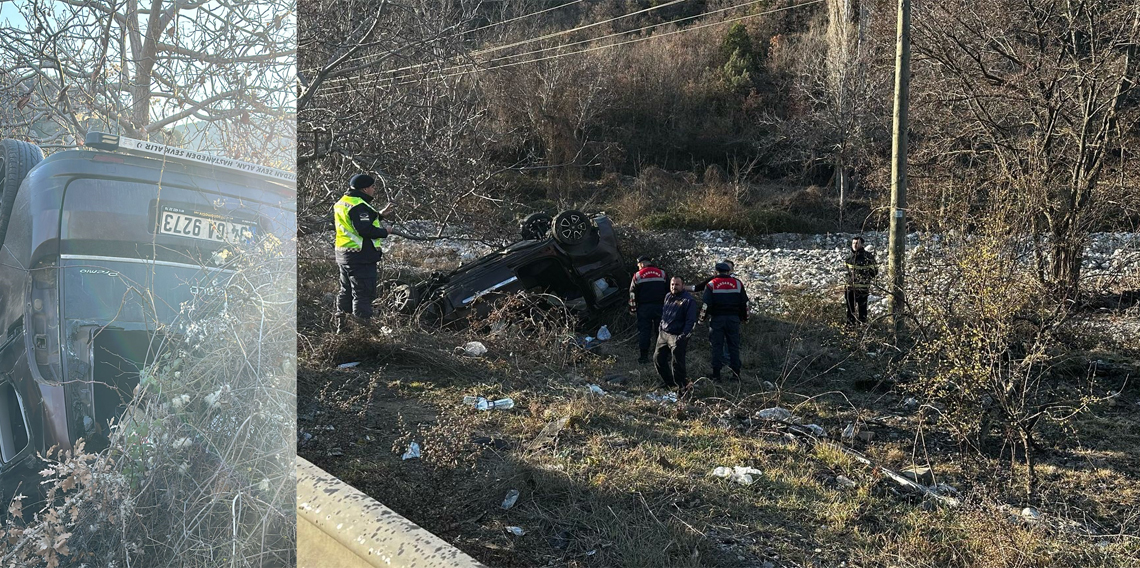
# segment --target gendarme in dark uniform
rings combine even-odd
[[[389,233],[389,227],[381,222],[383,215],[394,205],[390,203],[378,212],[371,204],[375,194],[375,180],[367,174],[357,174],[351,178],[348,190],[334,206],[336,260],[339,268],[340,290],[337,300],[337,332],[343,331],[344,322],[350,313],[365,322],[371,319],[373,312],[372,304],[377,286],[377,264],[382,258],[381,242]]]
[[[727,343],[728,361],[734,381],[739,379],[742,365],[740,357],[740,325],[748,319],[748,298],[743,283],[731,274],[732,267],[724,262],[715,264],[716,275],[704,288],[702,299],[701,322],[706,316],[710,317],[710,331],[712,380],[720,380],[724,359],[725,347]]]
[[[649,363],[649,351],[652,341],[657,337],[658,329],[662,316],[662,307],[669,289],[668,281],[663,270],[653,265],[652,260],[645,255],[637,259],[639,271],[633,276],[630,287],[629,310],[637,316],[637,325],[639,336],[639,364]]]

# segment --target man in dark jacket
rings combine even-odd
[[[370,205],[375,196],[375,179],[366,174],[356,174],[350,180],[348,190],[334,206],[336,260],[339,268],[340,290],[337,300],[337,333],[343,332],[350,313],[366,324],[373,314],[372,304],[378,279],[377,265],[382,255],[381,244],[383,239],[389,235],[390,227],[382,222],[383,216],[395,206],[391,202],[378,211]]]
[[[703,304],[699,321],[704,321],[706,314],[711,318],[710,329],[712,379],[718,382],[721,378],[720,372],[724,362],[723,358],[726,342],[730,369],[734,380],[739,380],[742,365],[739,352],[740,344],[740,324],[748,319],[748,299],[743,283],[731,274],[732,267],[726,263],[722,262],[715,265],[717,275],[705,286],[702,298]]]
[[[846,277],[845,297],[847,313],[847,321],[849,325],[867,322],[868,303],[869,291],[872,280],[877,274],[877,266],[873,255],[864,249],[864,241],[861,236],[857,236],[852,239],[851,246],[852,253],[845,259]]]
[[[650,346],[660,324],[664,299],[670,288],[664,271],[654,265],[648,256],[641,256],[637,260],[639,270],[632,279],[629,291],[629,308],[631,313],[636,314],[639,337],[639,364],[649,363],[648,355]]]
[[[677,388],[683,391],[688,388],[685,358],[688,342],[697,321],[696,299],[684,287],[682,279],[674,276],[670,282],[670,293],[665,296],[659,333],[655,352],[655,367],[663,382],[664,388]]]

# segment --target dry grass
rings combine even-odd
[[[566,348],[567,327],[517,325],[490,337],[477,327],[455,332],[427,332],[398,325],[391,336],[354,338],[368,346],[371,357],[355,371],[331,371],[338,341],[326,336],[302,357],[300,379],[325,385],[300,401],[301,428],[313,436],[300,453],[491,566],[740,566],[871,566],[979,568],[992,566],[1125,567],[1140,561],[1135,467],[1137,419],[1131,413],[1107,411],[1059,439],[1059,453],[1042,459],[1041,501],[1027,504],[1008,474],[1008,461],[999,451],[983,455],[959,447],[936,412],[901,410],[902,395],[866,386],[895,371],[888,358],[871,358],[864,353],[883,349],[880,329],[864,334],[841,329],[841,305],[788,291],[785,311],[756,318],[744,329],[747,379],[741,384],[696,383],[697,400],[673,406],[645,399],[657,381],[651,367],[637,366],[631,317],[618,313],[607,322],[615,338],[599,354]],[[938,481],[957,487],[966,506],[944,510],[896,491],[873,470],[836,451],[789,440],[779,425],[750,419],[755,411],[780,404],[835,436],[850,422],[875,432],[873,440],[854,445],[888,468],[933,465]],[[709,476],[714,466],[752,466],[763,472],[751,487]],[[459,404],[464,395],[514,398],[516,409],[481,413]],[[554,445],[532,450],[529,445],[546,425],[562,416],[570,419]],[[702,328],[689,355],[693,378],[709,372]],[[477,360],[456,355],[452,348],[475,339],[485,341],[491,352]],[[424,447],[424,459],[404,461],[399,456],[413,438]],[[1026,505],[1038,507],[1044,520],[1031,524],[1014,517]],[[520,490],[518,505],[507,511],[498,506],[509,489]],[[610,393],[602,398],[588,394],[587,383],[598,384]],[[507,535],[505,526],[522,526],[527,536]],[[839,487],[838,474],[856,481],[853,489]],[[603,381],[612,374],[627,377],[623,385]]]

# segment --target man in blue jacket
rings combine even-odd
[[[685,357],[689,339],[697,322],[697,308],[695,298],[685,289],[681,278],[673,277],[670,282],[670,293],[666,295],[662,310],[662,316],[655,354],[655,366],[665,388],[677,388],[682,391],[688,388],[689,384],[687,379]]]

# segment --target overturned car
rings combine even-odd
[[[580,316],[588,316],[624,302],[626,297],[621,286],[630,276],[618,248],[618,240],[611,221],[606,215],[590,217],[580,211],[568,210],[553,216],[543,213],[533,213],[522,221],[520,229],[522,240],[486,255],[449,273],[435,273],[422,283],[390,283],[393,307],[404,314],[418,314],[422,322],[437,325],[444,325],[466,319],[483,317],[489,313],[498,298],[522,292],[540,293]]]

